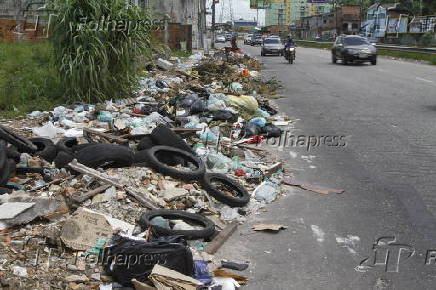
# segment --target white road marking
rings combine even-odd
[[[323,242],[324,240],[325,233],[319,226],[315,225],[311,225],[311,227],[312,231],[318,242]]]
[[[346,237],[336,236],[336,241],[341,247],[345,247],[351,254],[356,254],[356,252],[354,248],[360,241],[360,239],[358,236],[348,235]]]
[[[423,78],[417,77],[416,76],[416,80],[417,80],[429,83],[434,83],[434,81],[428,80]]]

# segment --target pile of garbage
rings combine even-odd
[[[194,55],[186,59],[172,58],[168,60],[158,59],[142,81],[136,97],[97,104],[78,103],[54,108],[51,112],[33,112],[23,119],[4,120],[0,126],[0,289],[115,289],[125,287],[136,289],[233,289],[248,282],[245,277],[229,270],[243,271],[249,264],[216,260],[214,254],[241,222],[280,196],[283,164],[255,145],[269,138],[279,137],[289,120],[274,109],[267,96],[258,94],[249,84],[262,82],[259,77],[260,64],[250,56],[233,54],[225,58],[220,52],[211,57]]]

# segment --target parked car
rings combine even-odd
[[[244,44],[249,45],[251,43],[252,35],[253,34],[247,34],[246,36],[245,34],[244,40]]]
[[[261,35],[259,34],[255,34],[254,36],[253,34],[250,44],[251,46],[260,45],[262,44],[263,40]]]
[[[334,43],[332,49],[332,62],[335,63],[340,59],[344,65],[348,64],[350,62],[369,62],[373,65],[377,65],[377,51],[376,47],[372,44],[365,38],[360,36],[353,35],[343,36],[339,36]]]
[[[215,42],[218,43],[225,43],[226,41],[226,39],[224,35],[217,35],[215,38]]]
[[[264,56],[268,54],[282,55],[283,53],[283,45],[281,42],[280,38],[276,37],[271,37],[273,38],[268,38],[264,39],[262,44],[261,51],[261,55]]]

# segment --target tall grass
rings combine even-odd
[[[53,0],[52,7],[57,13],[52,40],[55,51],[55,60],[60,74],[66,97],[71,100],[81,100],[87,102],[96,102],[114,98],[120,98],[128,96],[137,84],[140,71],[140,59],[150,51],[150,30],[140,30],[114,29],[111,24],[108,29],[95,29],[95,24],[104,18],[108,20],[123,21],[130,21],[149,20],[149,16],[140,8],[130,5],[129,1],[121,0]]]
[[[53,105],[62,101],[63,92],[58,74],[53,61],[53,48],[49,42],[35,44],[25,43],[0,43],[0,116],[7,117],[18,115],[28,111],[48,109]]]

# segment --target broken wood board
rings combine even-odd
[[[288,227],[283,225],[277,224],[257,224],[253,226],[253,230],[258,231],[270,231],[277,232],[283,229],[287,229]]]
[[[80,173],[89,175],[107,184],[109,184],[127,192],[127,194],[134,198],[139,202],[145,207],[149,209],[154,209],[158,208],[158,207],[154,200],[145,196],[140,192],[131,187],[122,184],[114,180],[109,176],[94,169],[88,167],[82,164],[77,162],[77,160],[74,160],[68,164],[70,168]]]
[[[88,136],[93,135],[98,136],[110,142],[114,142],[118,144],[124,144],[128,143],[128,140],[111,134],[107,133],[100,132],[89,128],[84,128],[83,131],[85,137]]]
[[[345,192],[345,190],[335,189],[329,188],[322,186],[310,184],[303,183],[296,180],[292,180],[288,178],[282,179],[282,183],[292,186],[296,186],[306,190],[321,194],[333,194],[331,193],[341,194]]]
[[[233,221],[223,229],[208,245],[205,251],[209,254],[215,254],[217,251],[237,229],[238,223],[237,221]]]

